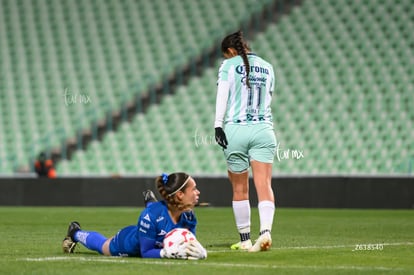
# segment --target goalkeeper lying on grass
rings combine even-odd
[[[191,241],[182,243],[168,247],[163,247],[163,241],[166,234],[170,231],[176,228],[187,228],[195,235],[197,220],[194,214],[193,209],[198,202],[200,192],[196,187],[196,183],[192,177],[184,173],[174,173],[169,175],[165,174],[156,178],[156,184],[159,192],[164,200],[157,202],[151,191],[146,194],[145,202],[148,202],[145,208],[139,217],[137,225],[128,226],[120,230],[115,236],[108,238],[97,232],[82,230],[78,222],[71,222],[69,226],[67,235],[63,241],[63,251],[66,253],[73,253],[76,245],[79,242],[89,249],[108,256],[132,256],[146,258],[167,258],[190,259],[205,259],[208,253],[196,239]]]

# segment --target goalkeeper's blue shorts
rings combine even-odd
[[[139,242],[137,239],[136,234],[137,230],[137,226],[132,225],[124,228],[119,231],[110,242],[109,248],[112,256],[136,256],[140,257],[140,249]]]

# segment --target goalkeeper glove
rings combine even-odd
[[[227,148],[228,142],[225,133],[221,127],[217,127],[216,129],[215,127],[215,139],[218,144],[225,149]]]
[[[196,240],[191,240],[193,241],[188,242],[187,249],[188,260],[193,260],[206,259],[207,257],[207,252],[205,248]]]
[[[193,260],[206,259],[207,257],[207,252],[203,246],[196,240],[193,240],[188,242],[184,242],[180,244],[174,245],[170,247],[161,249],[161,250],[160,254],[161,258],[176,259],[186,259]]]
[[[180,243],[182,244],[177,244],[170,247],[161,249],[160,254],[161,258],[178,259],[186,259],[188,258],[186,246],[187,246],[186,243]]]

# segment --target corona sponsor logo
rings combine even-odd
[[[250,72],[259,73],[263,73],[267,75],[269,75],[269,70],[266,68],[258,66],[250,66]],[[236,72],[239,74],[244,74],[246,69],[246,66],[242,65],[238,65],[237,67],[236,65]]]

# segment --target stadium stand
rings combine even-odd
[[[149,1],[137,8],[134,1],[113,2],[107,1],[58,2],[56,6],[45,0],[29,7],[19,2],[6,1],[3,10],[4,28],[9,28],[7,39],[0,39],[3,61],[2,74],[1,110],[3,121],[0,125],[1,142],[7,144],[0,151],[2,173],[12,173],[12,162],[23,163],[34,153],[45,147],[59,146],[63,139],[76,136],[79,130],[117,110],[138,93],[145,93],[154,83],[165,87],[164,78],[182,68],[209,47],[226,32],[245,24],[244,18],[263,9],[269,1],[261,1],[258,6],[249,1],[231,3],[224,1],[188,1]],[[412,1],[344,1],[305,1],[280,18],[272,17],[267,28],[252,39],[252,48],[275,65],[277,85],[273,106],[279,148],[274,169],[274,174],[398,174],[411,173],[414,156],[414,118],[413,99],[414,37],[412,33],[414,22]],[[226,169],[220,149],[214,145],[213,124],[217,69],[222,59],[218,57],[213,66],[203,67],[202,74],[191,77],[186,85],[177,85],[173,94],[164,95],[159,104],[152,105],[143,113],[139,113],[130,120],[122,122],[120,127],[91,142],[85,150],[76,150],[70,160],[62,159],[58,165],[58,175],[156,174],[162,171],[191,171],[195,174],[226,174]],[[63,86],[69,93],[91,97],[91,104],[66,104]],[[49,16],[38,16],[46,11]]]
[[[161,83],[178,69],[186,66],[214,41],[230,30],[235,28],[251,15],[273,1],[267,0],[255,1],[254,6],[248,1],[240,3],[236,0],[226,1],[165,1],[161,0],[149,1],[55,1],[12,1],[6,0],[1,2],[0,16],[1,84],[0,100],[2,117],[2,130],[0,156],[0,172],[8,174],[28,165],[39,152],[45,150],[50,154],[52,149],[62,147],[62,157],[66,157],[65,146],[68,141],[75,143],[76,148],[82,149],[83,145],[79,138],[87,131],[106,120],[140,94],[150,93],[150,88]]]

